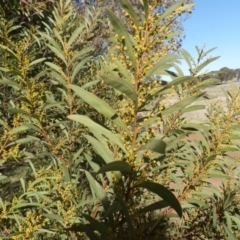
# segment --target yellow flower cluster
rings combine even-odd
[[[1,153],[1,164],[5,163],[5,162],[14,160],[18,159],[18,158],[20,155],[19,144],[16,144],[16,145],[7,149],[3,149]]]

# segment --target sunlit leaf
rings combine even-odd
[[[143,4],[145,13],[145,19],[147,19],[149,12],[149,7],[148,0],[143,0]]]
[[[100,199],[103,206],[105,210],[107,210],[109,206],[109,202],[108,200],[105,192],[101,186],[92,176],[89,172],[85,171],[86,176],[89,182],[93,198],[98,198]]]
[[[166,147],[166,143],[163,141],[159,139],[154,139],[152,140],[151,140],[145,145],[139,149],[139,151],[144,150],[150,150],[154,152],[160,153],[161,154],[165,154]]]
[[[157,20],[153,25],[154,28],[153,29],[163,20],[172,13],[179,7],[181,6],[184,1],[182,0],[180,1],[179,1],[173,4],[160,15]]]
[[[154,74],[159,74],[164,70],[166,70],[165,64],[169,63],[170,62],[174,61],[178,58],[180,58],[176,55],[169,55],[161,57],[157,63],[146,73],[146,76],[150,76]],[[161,68],[162,67],[164,68]]]
[[[38,59],[37,59],[33,61],[28,65],[31,66],[32,66],[42,62],[47,58],[40,58]]]
[[[110,119],[118,126],[122,128],[126,131],[128,132],[128,130],[126,126],[116,113],[106,102],[99,98],[94,94],[90,92],[89,92],[82,88],[76,85],[69,85],[69,86],[78,96],[82,98],[82,100],[88,103],[91,107],[95,108],[98,112],[102,114],[106,117]]]
[[[202,96],[203,96],[203,93],[196,95],[182,100],[180,101],[179,101],[171,106],[167,108],[161,112],[162,116],[163,116],[174,113],[175,112],[183,110],[185,107],[191,104],[196,101],[196,100]]]
[[[122,78],[118,78],[109,76],[102,76],[101,78],[108,84],[115,88],[117,90],[123,93],[128,97],[137,105],[137,102],[138,98],[136,93],[132,85],[127,81]]]
[[[96,123],[86,116],[82,115],[69,115],[68,118],[75,121],[79,122],[84,125],[88,127],[93,133],[96,131],[104,135],[114,143],[121,147],[124,152],[126,152],[126,150],[122,143],[119,140],[115,135],[105,128],[100,125]]]
[[[214,61],[218,59],[220,57],[215,57],[208,59],[196,68],[195,71],[198,73],[199,72],[209,64]]]
[[[129,15],[133,21],[135,25],[135,26],[139,27],[139,24],[138,17],[135,11],[130,2],[127,1],[129,0],[119,0],[123,8]]]
[[[77,75],[81,70],[85,69],[86,65],[87,62],[91,60],[89,59],[92,59],[92,56],[89,56],[85,58],[77,64],[76,65],[74,68],[71,78],[71,82],[73,83]]]
[[[134,53],[134,50],[132,46],[132,42],[128,32],[127,31],[125,27],[122,23],[111,10],[107,9],[106,10],[106,11],[111,22],[113,26],[115,31],[119,36],[119,37],[123,37],[125,38],[124,42],[127,49],[127,53],[134,67],[136,68],[136,61]]]
[[[66,66],[67,64],[67,62],[65,58],[64,53],[60,50],[48,44],[47,45],[51,50],[51,51],[55,53],[56,56],[62,60],[65,64]]]
[[[107,172],[112,171],[118,171],[123,172],[130,173],[132,170],[131,166],[126,162],[122,161],[113,161],[115,162],[111,162],[107,164],[100,168],[98,172],[96,173],[98,174]]]
[[[76,40],[79,35],[83,30],[85,27],[86,26],[82,25],[76,29],[71,35],[70,39],[68,41],[68,45],[71,46],[72,45],[75,40],[76,42]]]
[[[100,142],[94,138],[90,136],[85,136],[89,142],[90,143],[91,143],[93,147],[97,154],[99,154],[103,159],[106,163],[109,163],[114,161],[114,159],[109,150],[110,149],[105,148],[105,146]]]

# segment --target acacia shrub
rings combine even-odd
[[[8,239],[144,239],[183,239],[233,239],[238,236],[239,228],[239,189],[235,178],[237,174],[238,158],[228,153],[239,150],[237,143],[239,124],[239,95],[237,91],[225,92],[228,107],[225,111],[218,101],[208,109],[208,120],[190,119],[187,113],[206,108],[195,101],[206,99],[203,92],[205,88],[219,83],[218,79],[210,78],[203,81],[202,69],[216,58],[203,59],[211,50],[199,56],[200,61],[195,61],[186,50],[181,52],[191,71],[191,75],[185,76],[177,65],[178,55],[169,54],[169,50],[166,46],[155,53],[159,31],[164,28],[164,24],[170,24],[175,17],[192,6],[179,1],[162,13],[154,12],[156,4],[143,1],[142,19],[136,18],[136,12],[129,2],[122,0],[122,7],[126,12],[129,32],[124,25],[111,11],[107,10],[108,18],[112,25],[112,43],[107,52],[100,57],[96,58],[89,35],[93,37],[96,18],[87,10],[85,18],[75,16],[70,1],[61,1],[55,5],[51,28],[47,24],[45,29],[34,33],[31,38],[21,37],[13,45],[2,42],[1,51],[4,60],[1,66],[1,81],[9,98],[4,98],[5,115],[1,116],[2,131],[0,152],[3,166],[9,163],[17,162],[26,164],[21,168],[21,175],[4,173],[0,178],[1,184],[10,194],[6,195],[2,191],[0,205],[1,237]],[[157,75],[168,75],[173,80],[167,84],[153,78]],[[209,182],[214,177],[223,182],[222,189],[216,188]],[[191,140],[186,137],[197,133],[201,139]],[[166,33],[166,39],[174,36],[169,27]],[[171,103],[172,96],[177,96],[177,102]],[[34,55],[35,50],[42,56]],[[169,71],[172,66],[175,70]]]

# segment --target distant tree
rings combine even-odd
[[[240,79],[240,69],[235,69],[234,72],[236,80],[239,81]]]
[[[224,68],[221,68],[218,74],[218,78],[222,81],[226,81],[231,80],[236,77],[234,76],[236,75],[233,69],[230,69],[226,67],[222,67]]]

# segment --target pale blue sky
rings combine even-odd
[[[240,68],[240,0],[195,0],[195,9],[189,19],[186,20],[183,24],[185,31],[186,37],[183,41],[183,48],[187,50],[192,56],[196,57],[196,52],[195,47],[196,45],[200,47],[206,44],[206,50],[215,47],[218,48],[209,55],[214,56],[222,56],[217,60],[209,65],[208,65],[207,69],[211,71],[214,70],[218,70],[223,67],[234,68]],[[183,63],[182,68],[186,75],[188,67]]]

